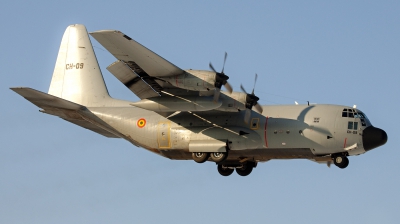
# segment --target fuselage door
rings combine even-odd
[[[160,149],[164,148],[171,148],[170,137],[170,123],[167,121],[163,122],[160,122],[158,123],[157,134],[158,145]]]

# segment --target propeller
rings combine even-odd
[[[227,53],[225,52],[223,67],[221,72],[217,72],[210,61],[209,65],[210,69],[216,73],[216,80],[214,86],[216,87],[215,89],[214,98],[214,102],[217,102],[219,98],[222,85],[226,88],[229,93],[232,93],[233,90],[231,86],[227,81],[229,78],[224,72],[224,68],[227,57]]]
[[[247,93],[247,92],[242,85],[240,87],[243,92],[246,93],[246,104],[245,102],[246,111],[244,120],[246,124],[248,123],[251,115],[251,111],[253,106],[254,106],[256,110],[260,113],[264,112],[263,111],[262,107],[258,104],[259,97],[257,97],[254,93],[256,83],[258,75],[256,73],[255,75],[255,79],[253,89],[251,94]]]

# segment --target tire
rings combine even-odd
[[[210,156],[210,154],[205,152],[193,152],[192,155],[193,160],[198,163],[203,163],[208,160],[208,159]]]
[[[241,176],[245,176],[249,175],[252,171],[254,166],[252,165],[254,164],[248,163],[247,164],[243,164],[241,168],[236,168],[236,172]]]
[[[342,169],[346,168],[349,164],[349,160],[346,156],[340,155],[333,158],[333,160],[334,164],[338,167]]]
[[[225,167],[224,169],[224,166],[220,164],[218,164],[218,172],[223,176],[229,176],[233,173],[234,169],[232,169]]]
[[[211,158],[214,162],[219,163],[223,162],[228,156],[228,152],[214,152],[210,153]]]

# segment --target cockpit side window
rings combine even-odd
[[[347,114],[348,116],[347,109],[343,109],[342,113],[342,117],[348,117]]]
[[[369,123],[368,119],[364,113],[358,110],[357,111],[358,117],[360,118],[361,124],[362,126],[366,126],[367,124],[367,120]]]

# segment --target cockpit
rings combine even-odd
[[[362,136],[362,146],[365,151],[367,151],[380,146],[387,142],[387,134],[384,130],[374,127],[364,113],[359,110],[355,108],[344,108],[342,111],[342,124],[347,123],[347,131],[345,139],[345,147],[348,140],[352,137],[348,134],[356,134]],[[357,152],[356,150],[353,152]],[[355,136],[357,135],[350,135]]]
[[[361,125],[365,127],[365,126],[370,125],[370,123],[368,119],[365,114],[360,111],[356,109],[350,108],[344,108],[342,112],[342,117],[351,118],[355,118],[355,119],[359,118],[361,122]]]

